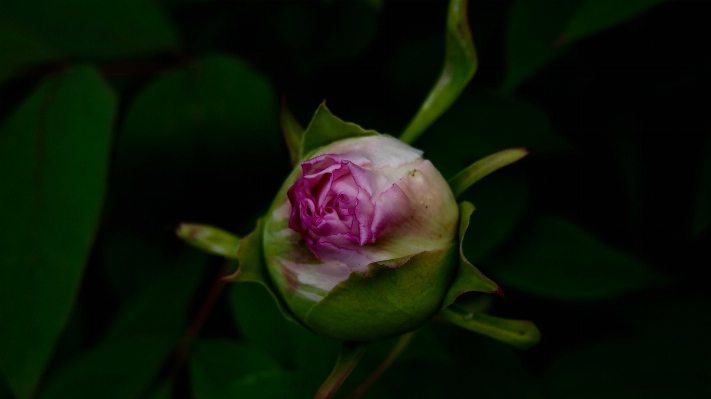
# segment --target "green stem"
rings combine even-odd
[[[383,362],[363,383],[348,396],[348,399],[357,399],[361,397],[363,393],[385,373],[408,345],[414,335],[415,331],[404,334],[400,337],[391,351]]]
[[[314,397],[314,399],[327,399],[332,398],[348,376],[359,362],[365,352],[366,345],[361,343],[348,343],[344,342],[341,347],[341,351],[338,358],[335,366],[331,373],[321,386]]]

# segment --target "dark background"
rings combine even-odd
[[[249,284],[226,286],[191,345],[184,338],[217,278],[230,267],[181,243],[172,232],[181,220],[212,224],[242,236],[250,233],[291,168],[277,119],[282,98],[304,126],[324,98],[334,115],[380,132],[398,135],[416,113],[439,74],[444,56],[445,2],[403,1],[224,2],[216,1],[6,1],[0,7],[0,209],[1,230],[0,287],[0,398],[142,398],[310,397],[331,370],[339,344],[313,335],[283,320],[263,288]],[[415,142],[447,178],[484,155],[509,147],[528,146],[534,150],[530,157],[483,180],[462,196],[477,206],[464,246],[468,258],[502,286],[507,298],[491,298],[490,314],[534,321],[543,333],[540,345],[522,352],[435,319],[418,332],[408,349],[364,397],[500,398],[705,397],[711,394],[711,287],[709,280],[711,233],[711,125],[708,119],[711,58],[707,3],[699,1],[597,1],[602,12],[582,15],[583,36],[566,40],[565,29],[593,1],[470,1],[468,16],[479,58],[479,71],[454,106]],[[341,390],[343,397],[369,375],[392,347],[393,340],[375,344]],[[26,177],[77,189],[37,190],[10,182]],[[111,117],[102,122],[88,109],[104,100]],[[47,303],[58,303],[52,316],[26,316]],[[52,145],[52,135],[74,134],[74,145]],[[62,209],[61,202],[77,196],[86,206]],[[103,133],[108,139],[102,150],[91,143]],[[94,92],[113,93],[113,99],[93,100]],[[94,83],[71,83],[79,74]],[[74,97],[90,98],[74,108]],[[66,267],[56,259],[78,259]],[[633,10],[618,18],[614,10]],[[78,159],[76,169],[62,166]],[[36,94],[38,106],[26,106]],[[20,206],[36,200],[35,209]]]

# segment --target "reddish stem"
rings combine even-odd
[[[189,347],[192,342],[198,335],[214,306],[226,282],[229,282],[223,277],[219,277],[213,284],[208,294],[201,305],[199,310],[178,346],[176,349],[176,356],[171,369],[171,375],[176,375],[182,365],[187,358]],[[229,270],[232,260],[226,260],[223,264],[218,275],[224,276]]]
[[[394,347],[380,366],[356,389],[349,395],[347,399],[357,399],[361,397],[363,393],[385,373],[410,342],[414,334],[414,331],[403,335],[399,338]]]

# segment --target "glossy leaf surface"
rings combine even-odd
[[[94,69],[79,66],[67,74],[54,77],[42,82],[7,120],[0,131],[0,223],[5,233],[0,243],[0,368],[18,398],[27,398],[31,395],[52,353],[55,342],[69,314],[93,239],[103,199],[108,155],[116,102],[113,95]]]
[[[412,143],[440,116],[454,103],[476,72],[478,65],[477,56],[467,19],[467,0],[451,0],[448,9],[445,44],[446,50],[444,64],[440,75],[437,81],[415,116],[402,134],[400,138],[407,143]]]

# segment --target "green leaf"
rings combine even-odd
[[[240,283],[230,286],[230,300],[233,313],[239,329],[248,342],[256,344],[262,350],[268,353],[284,367],[293,367],[295,363],[295,356],[296,344],[294,336],[303,328],[285,319],[270,293],[262,285]]]
[[[700,234],[711,226],[711,140],[709,140],[709,145],[705,157],[702,162],[701,170],[699,176],[696,202],[694,210],[692,225],[692,234],[696,236]]]
[[[558,41],[568,43],[593,34],[631,19],[652,7],[665,1],[666,0],[640,0],[620,2],[613,0],[585,0],[578,7],[569,20],[566,28]]]
[[[105,341],[122,339],[128,337],[147,335],[156,335],[178,337],[187,329],[187,311],[203,275],[207,261],[207,255],[194,251],[187,251],[173,261],[162,259],[163,263],[172,267],[172,269],[164,269],[160,277],[152,280],[150,285],[142,286],[143,290],[128,301],[120,313],[114,320],[105,337]],[[144,260],[141,264],[146,267],[150,267]]]
[[[193,261],[175,265],[175,269],[140,295],[123,309],[100,344],[94,349],[50,376],[46,388],[41,393],[40,398],[61,398],[66,397],[79,398],[138,398],[148,387],[169,354],[176,346],[187,326],[185,319],[187,308],[199,282],[206,257],[198,253],[200,262]],[[89,378],[89,381],[80,383],[82,378]]]
[[[249,375],[233,382],[229,388],[229,398],[271,399],[301,399],[310,398],[313,393],[311,386],[305,385],[301,379],[301,375],[293,372],[277,371],[279,372],[268,372]]]
[[[175,174],[174,169],[198,170],[204,164],[264,171],[270,170],[279,158],[279,138],[277,124],[277,101],[273,88],[266,78],[237,58],[221,55],[206,57],[190,67],[166,74],[152,82],[138,95],[128,110],[116,151],[116,167],[120,172],[130,168],[140,174],[153,173],[163,178],[165,174]],[[236,184],[233,178],[227,181],[222,177],[224,184]]]
[[[445,41],[446,51],[444,63],[440,76],[418,112],[402,134],[400,138],[407,143],[412,143],[440,116],[454,103],[476,72],[478,65],[477,57],[467,19],[467,8],[468,0],[451,0],[449,5]]]
[[[272,358],[256,348],[222,339],[213,339],[209,340],[199,340],[192,345],[190,361],[190,369],[192,393],[195,399],[229,399],[229,385],[236,380],[248,375],[258,373],[279,371],[279,366]]]
[[[572,148],[553,129],[546,113],[540,108],[529,102],[514,98],[502,98],[489,90],[463,94],[450,110],[431,127],[428,134],[421,136],[417,143],[418,148],[424,150],[426,158],[431,160],[445,177],[451,177],[475,161],[505,148],[524,147],[530,148],[536,157],[558,153]]]
[[[152,379],[158,371],[165,357],[176,343],[174,337],[158,336],[145,336],[128,338],[106,342],[61,370],[49,380],[39,395],[40,399],[58,399],[62,398],[89,399],[97,398],[116,399],[138,398],[148,387]]]
[[[58,369],[56,373],[52,374],[40,395],[40,399],[67,398],[85,399],[102,398],[139,398],[144,394],[160,370],[171,351],[175,348],[187,329],[187,311],[204,271],[207,255],[194,251],[187,251],[184,256],[171,263],[173,267],[138,294],[122,308],[100,343],[96,347],[73,362]]]
[[[521,349],[527,349],[536,345],[540,340],[540,332],[533,322],[526,320],[514,320],[501,318],[477,312],[469,312],[461,308],[454,304],[441,311],[440,315],[456,325],[480,334],[500,341]]]
[[[459,229],[459,250],[460,260],[456,276],[446,295],[441,307],[442,310],[450,305],[461,295],[465,293],[474,291],[481,292],[497,293],[501,294],[501,290],[497,284],[488,278],[480,271],[468,261],[464,255],[462,244],[466,231],[469,225],[470,216],[474,211],[474,206],[468,202],[460,202],[459,207],[460,220]]]
[[[201,264],[197,269],[198,273],[204,272],[207,255],[201,252],[186,248],[180,251],[171,250],[162,239],[162,237],[131,228],[119,230],[113,233],[105,234],[99,245],[102,259],[104,263],[110,284],[123,302],[130,302],[138,295],[152,287],[166,276],[192,264]],[[174,240],[169,241],[173,244]]]
[[[486,268],[503,286],[508,286],[532,294],[552,299],[572,301],[589,301],[607,299],[664,282],[662,275],[641,261],[630,255],[605,244],[583,229],[565,219],[552,216],[547,216],[540,219],[533,227],[520,247],[510,255],[492,264]]]
[[[149,397],[151,399],[173,399],[173,391],[172,389],[173,381],[169,381],[160,386],[157,390],[156,388]]]
[[[663,0],[641,0],[620,2],[612,0],[572,0],[568,1],[546,0],[515,0],[511,6],[507,30],[506,47],[506,75],[502,90],[509,93],[515,91],[517,87],[536,73],[544,66],[564,51],[570,43],[630,19],[640,13]]]
[[[454,244],[441,250],[422,252],[413,256],[404,265],[392,268],[375,263],[370,265],[366,276],[359,273],[351,273],[348,279],[340,283],[323,299],[311,308],[305,319],[305,324],[322,334],[342,340],[364,342],[373,341],[403,334],[420,327],[440,309],[441,300],[449,287],[456,263],[456,248]]]
[[[503,167],[516,162],[526,156],[530,152],[525,148],[514,148],[497,152],[475,162],[447,181],[456,197],[462,194],[465,190],[484,177],[493,172]]]
[[[38,63],[68,58],[78,60],[92,59],[97,60],[135,58],[168,51],[175,52],[179,47],[178,31],[154,2],[137,0],[110,0],[97,2],[85,1],[37,0],[4,0],[0,7],[0,49],[14,49],[18,51],[2,51],[3,56],[0,60],[0,80]]]
[[[18,107],[0,130],[0,222],[4,232],[0,243],[0,368],[16,396],[23,398],[30,397],[51,355],[57,338],[68,317],[93,239],[103,199],[108,154],[116,101],[112,93],[95,71],[86,67],[77,67],[67,74],[46,80]]]
[[[274,16],[268,29],[278,38],[293,57],[293,64],[303,73],[313,73],[316,68],[351,59],[366,50],[376,33],[378,27],[377,20],[377,9],[363,1],[351,1],[347,2],[281,2],[273,14]]]
[[[177,236],[189,244],[197,248],[205,251],[211,254],[220,256],[231,259],[237,259],[240,246],[241,239],[224,230],[212,226],[190,223],[181,223],[176,231]]]
[[[514,231],[526,213],[529,196],[529,190],[526,181],[522,178],[502,178],[500,175],[477,184],[475,189],[469,190],[462,195],[463,199],[476,204],[478,211],[472,214],[470,218],[470,223],[473,227],[466,232],[462,245],[468,259],[475,264],[480,263],[489,257]]]
[[[255,230],[244,238],[238,252],[239,268],[230,279],[237,282],[254,282],[260,284],[269,292],[276,302],[283,316],[288,320],[293,321],[294,318],[288,307],[277,293],[273,286],[269,277],[263,257],[263,250],[262,241],[264,225],[264,219],[259,219]]]
[[[299,156],[301,152],[301,148],[304,132],[303,128],[287,106],[285,101],[283,98],[280,116],[280,122],[283,134],[289,151],[291,163],[292,165],[296,165],[299,160]]]
[[[10,26],[4,25],[0,21],[0,54],[4,54],[0,61],[0,83],[19,73],[24,69],[40,63],[60,58],[60,54],[45,43]]]
[[[622,319],[629,322],[631,318],[641,319],[637,327],[628,329],[624,335],[597,342],[579,349],[567,352],[553,361],[543,377],[550,398],[641,398],[660,399],[672,397],[695,398],[707,397],[711,391],[711,380],[705,377],[711,373],[711,366],[708,361],[711,356],[711,345],[708,338],[711,333],[711,325],[707,322],[711,317],[711,304],[708,299],[676,300],[667,297],[660,300],[652,300],[648,297],[624,307],[631,316]]]
[[[349,138],[377,135],[379,134],[372,130],[365,130],[356,124],[344,121],[333,115],[323,102],[317,109],[309,125],[303,135],[303,139],[301,147],[300,159],[304,159],[309,154],[315,150],[332,142]]]

